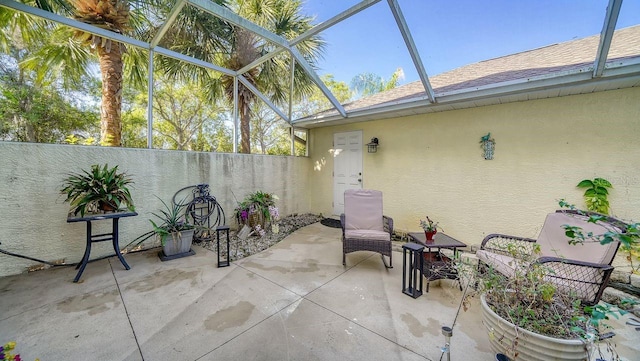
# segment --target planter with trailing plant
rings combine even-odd
[[[491,347],[494,352],[506,355],[512,360],[533,361],[572,361],[591,360],[591,356],[602,351],[598,340],[606,326],[602,323],[612,315],[624,314],[624,311],[603,302],[593,306],[585,306],[570,292],[563,291],[545,279],[545,275],[549,272],[542,263],[533,263],[527,271],[518,271],[509,278],[490,269],[486,270],[479,275],[478,290],[481,294],[482,318],[488,334]],[[611,344],[603,348],[607,353],[615,352]],[[601,356],[602,360],[615,360],[616,358],[607,359]]]
[[[278,210],[275,205],[275,201],[279,198],[276,195],[260,191],[256,191],[255,193],[250,194],[243,199],[234,210],[235,217],[239,225],[246,225],[251,228],[255,228],[260,225],[259,229],[264,229],[266,224],[275,220],[278,216]]]
[[[509,355],[514,360],[538,360],[542,361],[555,360],[563,360],[567,361],[572,360],[579,361],[586,360],[588,356],[587,341],[579,338],[567,339],[546,336],[517,326],[500,316],[487,304],[486,295],[482,294],[481,298],[482,320],[489,333],[489,340],[491,347],[494,352]]]
[[[125,172],[118,172],[118,166],[111,168],[106,163],[104,166],[96,165],[92,165],[90,171],[82,170],[82,173],[72,173],[64,180],[60,193],[68,195],[64,202],[69,202],[71,207],[70,212],[74,215],[78,215],[83,216],[87,213],[112,212],[123,210],[124,207],[130,211],[135,211],[131,195],[127,185],[134,183]]]

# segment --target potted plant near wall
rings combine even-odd
[[[111,168],[106,164],[103,166],[95,164],[91,166],[90,172],[83,169],[81,173],[71,173],[63,182],[60,192],[67,195],[65,202],[69,202],[71,207],[70,212],[76,215],[84,216],[87,213],[110,212],[120,211],[125,208],[131,211],[135,210],[131,195],[128,186],[134,182],[130,178],[125,172],[118,172],[118,165]]]
[[[254,192],[256,193],[251,193],[242,200],[235,209],[234,213],[239,225],[246,225],[254,229],[258,224],[262,230],[265,228],[265,224],[277,218],[278,212],[274,202],[279,199],[275,194],[259,191]],[[275,218],[271,216],[275,214]]]
[[[154,235],[158,237],[162,245],[162,249],[158,254],[160,259],[164,261],[194,255],[195,253],[191,248],[195,226],[188,221],[188,214],[184,211],[185,207],[172,203],[169,205],[161,200],[164,207],[159,213],[152,213],[158,220],[150,220],[153,230],[139,237],[140,243]]]

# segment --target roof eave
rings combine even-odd
[[[631,59],[609,62],[602,76],[594,78],[592,66],[541,76],[498,83],[446,92],[437,94],[437,103],[429,103],[426,95],[348,111],[346,118],[339,115],[333,115],[299,119],[293,122],[294,126],[304,128],[314,128],[413,115],[512,102],[526,100],[581,94],[636,86],[640,86],[640,57]],[[521,98],[526,95],[526,99]]]

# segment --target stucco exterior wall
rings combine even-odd
[[[582,191],[575,186],[582,179],[602,177],[614,184],[609,197],[613,214],[623,219],[640,220],[640,87],[582,95],[513,103],[322,128],[312,130],[310,155],[315,167],[309,188],[318,190],[312,194],[311,209],[328,214],[332,214],[332,139],[335,132],[362,130],[364,143],[377,136],[380,142],[379,152],[370,154],[363,147],[363,187],[384,191],[384,212],[394,218],[396,228],[405,231],[420,231],[418,220],[426,215],[440,222],[445,232],[469,244],[479,244],[486,234],[499,233],[536,237],[546,215],[558,208],[558,200],[563,198],[583,208]],[[494,160],[484,160],[479,142],[489,131],[496,142]]]
[[[136,184],[130,188],[139,216],[120,219],[120,243],[122,247],[141,234],[152,229],[148,219],[163,206],[156,196],[168,202],[176,191],[186,186],[204,183],[210,184],[211,193],[222,205],[227,217],[227,224],[233,224],[233,210],[239,200],[257,190],[275,193],[280,199],[277,203],[282,215],[311,211],[307,190],[308,178],[312,173],[312,165],[309,158],[151,150],[0,142],[0,240],[2,249],[48,261],[64,259],[68,262],[79,262],[85,249],[85,222],[66,224],[69,205],[63,202],[65,197],[59,194],[61,183],[68,173],[89,169],[92,164],[118,165],[119,169],[130,174]],[[0,277],[23,272],[35,262],[0,254]],[[95,258],[113,253],[110,242],[93,244],[91,257]],[[110,232],[110,221],[93,222],[94,233]]]

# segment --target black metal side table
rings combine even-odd
[[[451,237],[441,232],[436,233],[433,241],[427,241],[424,232],[408,233],[411,240],[425,247],[427,250],[424,254],[424,263],[423,274],[427,281],[426,292],[429,292],[429,286],[431,281],[442,279],[448,279],[457,280],[461,291],[462,291],[462,284],[457,270],[453,261],[457,258],[458,248],[462,248],[468,245]],[[449,258],[441,252],[441,249],[451,249],[454,255],[454,259]],[[437,249],[434,251],[431,249]]]
[[[91,249],[91,244],[94,242],[112,241],[113,247],[116,255],[127,271],[131,268],[126,262],[122,255],[119,247],[118,226],[118,222],[119,218],[129,217],[138,215],[138,212],[115,212],[113,213],[90,214],[82,217],[76,217],[70,216],[66,219],[68,223],[81,222],[86,222],[86,246],[82,261],[75,267],[79,270],[73,281],[77,284],[89,260]],[[110,233],[106,233],[93,235],[91,221],[110,219],[112,220],[112,230]]]
[[[414,243],[407,243],[402,246],[403,250],[403,293],[412,297],[417,298],[422,295],[423,284],[422,273],[424,265],[424,260],[422,256],[424,248],[424,246]],[[418,284],[418,278],[419,280],[419,287]],[[407,277],[408,279],[408,285],[407,282]]]

